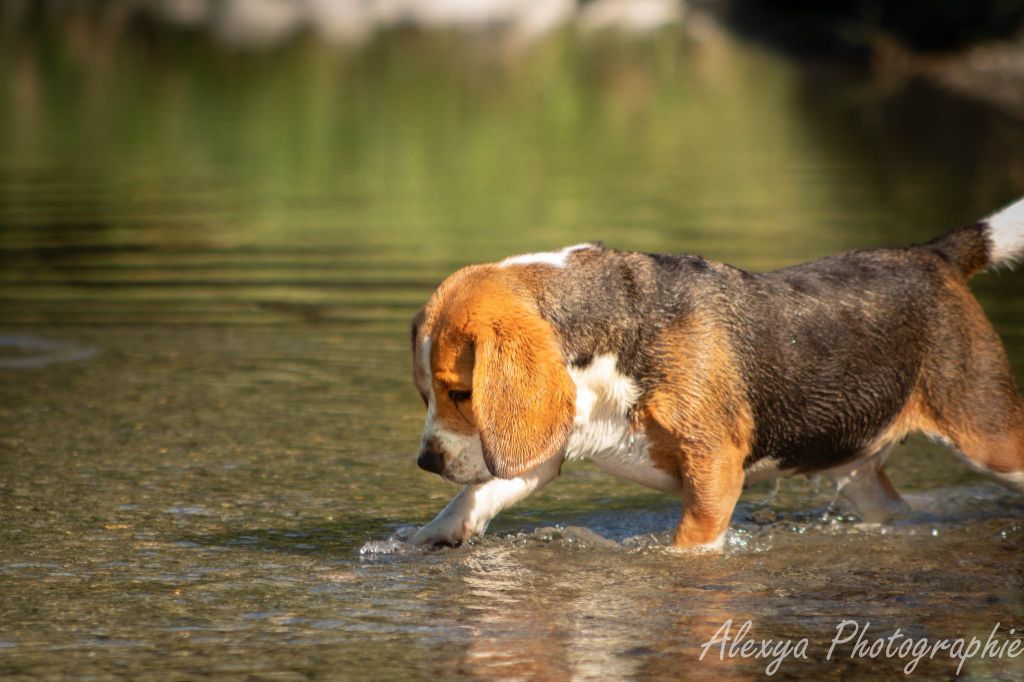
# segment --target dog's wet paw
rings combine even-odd
[[[410,544],[414,546],[441,547],[458,547],[473,537],[484,532],[486,528],[486,524],[475,523],[472,519],[457,519],[439,518],[420,528],[409,540]]]

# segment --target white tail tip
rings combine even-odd
[[[1021,199],[984,220],[988,227],[988,236],[991,242],[992,250],[990,259],[993,264],[998,264],[1017,260],[1024,256],[1024,199]]]

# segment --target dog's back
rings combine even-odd
[[[934,339],[930,326],[944,324],[941,303],[949,269],[937,256],[916,249],[878,250],[851,252],[775,272],[749,277],[731,296],[739,302],[722,321],[731,330],[736,356],[740,362],[754,418],[755,432],[747,466],[769,458],[776,470],[802,473],[830,468],[867,453],[880,433],[897,418],[912,395]]]

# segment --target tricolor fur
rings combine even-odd
[[[764,274],[754,274],[696,256],[626,253],[591,243],[464,268],[446,279],[413,321],[414,379],[428,409],[419,459],[420,467],[467,486],[439,516],[416,535],[413,542],[456,544],[484,530],[492,516],[556,476],[563,461],[589,457],[610,473],[684,498],[675,544],[682,547],[720,546],[745,480],[819,471],[835,477],[866,518],[881,521],[905,506],[882,470],[890,449],[910,432],[920,431],[951,446],[972,465],[1018,490],[1024,490],[1024,403],[1015,389],[1004,348],[966,284],[974,273],[1024,257],[1024,204],[1023,200],[973,226],[962,228],[919,247],[859,250]]]

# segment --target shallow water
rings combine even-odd
[[[723,622],[752,620],[754,638],[810,639],[807,660],[785,660],[782,676],[896,676],[907,660],[849,657],[851,642],[825,658],[840,621],[870,622],[870,635],[938,639],[1024,632],[1024,501],[966,470],[945,451],[913,439],[893,455],[889,471],[915,512],[889,528],[859,525],[829,486],[800,478],[746,492],[722,556],[679,556],[665,547],[679,503],[580,465],[494,522],[486,538],[457,549],[412,552],[400,539],[442,507],[456,489],[414,466],[423,409],[408,377],[407,322],[443,276],[460,265],[597,238],[619,248],[692,252],[760,271],[855,247],[920,241],[974,219],[1024,192],[1024,127],[916,84],[880,82],[834,68],[801,66],[706,30],[694,37],[665,32],[646,42],[560,37],[521,55],[466,39],[395,34],[358,53],[334,52],[304,41],[272,56],[223,53],[197,39],[122,40],[94,49],[87,36],[47,34],[6,46],[0,66],[0,643],[0,676],[176,678],[210,675],[276,679],[469,677],[510,679],[743,678],[763,673],[768,661],[699,654]],[[978,277],[974,288],[1005,340],[1018,380],[1024,377],[1024,278],[1005,272]],[[963,669],[974,679],[1021,679],[1024,659],[971,659]],[[958,663],[942,656],[919,664],[918,677],[949,677]]]

